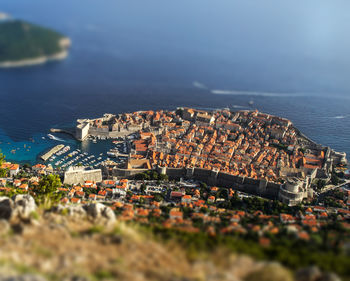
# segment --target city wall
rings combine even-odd
[[[142,173],[148,171],[148,169],[126,169],[114,168],[111,175],[107,174],[110,176],[120,178],[128,178],[140,173]]]
[[[182,178],[195,179],[206,183],[209,185],[221,187],[231,188],[244,192],[272,199],[277,199],[280,187],[280,185],[275,183],[270,182],[263,180],[257,180],[245,177],[231,175],[226,173],[213,171],[205,169],[197,168],[182,168],[178,169],[176,168],[172,168],[158,167],[157,170],[160,174],[161,173],[168,175],[169,179],[178,179]]]
[[[166,174],[170,180],[179,180],[180,178],[193,179],[207,183],[208,185],[229,188],[247,193],[261,196],[272,199],[277,199],[280,187],[280,185],[275,183],[269,182],[265,180],[257,180],[245,177],[231,175],[226,173],[197,168],[175,168],[157,167],[156,171],[162,174]],[[146,171],[148,169],[126,169],[114,168],[110,176],[120,178],[127,178]]]
[[[89,131],[89,135],[97,137],[115,138],[128,136],[129,135],[131,134],[139,131],[139,129],[132,130],[114,131],[109,131],[109,129],[107,128],[100,128],[90,127]]]

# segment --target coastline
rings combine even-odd
[[[59,43],[62,48],[63,49],[59,52],[52,55],[46,56],[42,56],[34,58],[20,60],[18,61],[10,61],[0,62],[0,68],[13,68],[31,66],[44,64],[51,61],[58,61],[66,59],[68,55],[68,50],[66,50],[70,47],[71,43],[71,42],[69,38],[62,38]]]

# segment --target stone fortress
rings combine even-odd
[[[75,130],[75,136],[77,140],[82,141],[90,136],[100,138],[113,138],[124,137],[130,134],[138,132],[141,130],[149,129],[151,128],[149,123],[140,123],[130,122],[130,120],[122,114],[118,115],[109,114],[105,113],[103,117],[94,119],[78,119],[77,124]]]

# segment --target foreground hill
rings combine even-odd
[[[216,248],[209,252],[197,252],[185,247],[178,241],[170,238],[166,242],[140,226],[136,224],[128,224],[117,220],[111,208],[99,203],[93,203],[82,205],[74,205],[37,208],[33,198],[27,195],[15,195],[12,199],[7,197],[0,197],[0,263],[0,280],[30,280],[34,281],[53,280],[154,280],[179,281],[191,280],[264,281],[336,281],[340,280],[335,275],[323,274],[316,268],[305,269],[294,276],[291,271],[277,263],[258,261],[249,257],[228,251],[221,247]]]
[[[64,59],[67,55],[67,49],[70,44],[70,40],[58,32],[20,20],[9,20],[0,23],[0,67],[16,67],[44,63],[49,60]]]

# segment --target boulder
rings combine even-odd
[[[27,194],[19,194],[12,197],[12,198],[14,205],[14,214],[20,218],[22,219],[26,219],[30,218],[32,212],[35,212],[37,208],[35,201],[33,197]]]
[[[64,206],[59,204],[60,205],[55,206],[51,208],[51,212],[63,215],[67,215],[73,217],[81,218],[86,216],[86,212],[84,208],[80,205],[68,205]]]
[[[321,281],[341,281],[341,280],[336,274],[332,273],[324,273],[320,279],[318,280]]]
[[[1,196],[0,199],[0,218],[8,220],[12,217],[13,213],[13,202],[10,198],[5,196]]]
[[[114,213],[112,209],[108,207],[101,203],[92,203],[90,204],[84,205],[84,209],[86,210],[88,216],[92,218],[95,222],[99,223],[100,222],[109,224],[113,224],[115,222],[116,218]]]
[[[80,205],[71,205],[66,207],[67,213],[70,216],[81,218],[86,216],[86,212],[84,208]]]
[[[318,281],[322,274],[319,268],[315,266],[311,266],[309,267],[303,268],[297,271],[295,277],[296,280],[299,281]]]
[[[65,212],[63,211],[67,208],[66,207],[60,204],[54,206],[52,206],[50,210],[46,212],[50,213],[53,212],[51,213],[56,213],[61,214],[59,213]]]

